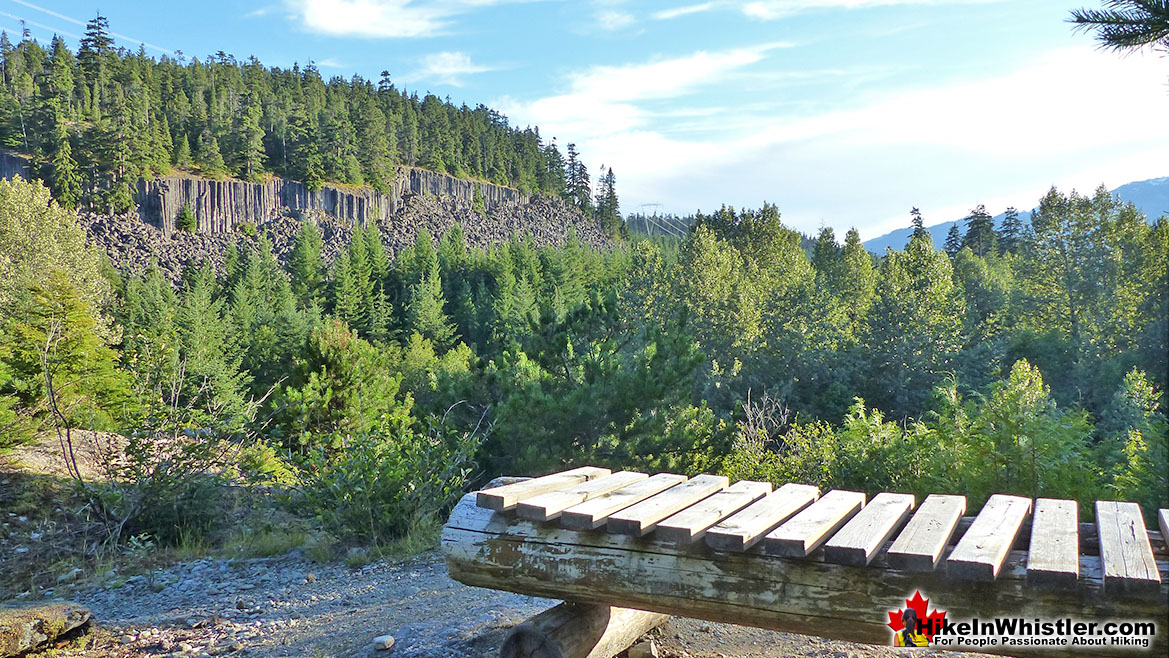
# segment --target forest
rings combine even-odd
[[[213,178],[233,176],[253,182],[272,175],[298,180],[315,189],[325,182],[368,187],[385,192],[393,180],[396,166],[413,166],[516,188],[526,193],[562,197],[616,229],[617,205],[613,171],[602,166],[597,172],[595,198],[590,173],[573,143],[563,155],[555,140],[545,141],[536,128],[511,127],[506,117],[484,106],[459,106],[433,95],[399,90],[384,70],[379,81],[337,77],[325,81],[314,64],[288,69],[266,67],[253,57],[241,62],[222,51],[204,59],[164,56],[159,60],[115,46],[107,20],[100,14],[89,22],[76,54],[57,36],[47,49],[26,34],[14,46],[5,31],[0,37],[0,145],[31,156],[33,172],[50,187],[59,205],[108,212],[128,212],[138,178],[182,171]]]
[[[76,219],[40,182],[0,182],[0,305],[9,310],[0,326],[0,435],[9,446],[43,432],[56,433],[67,456],[78,427],[121,435],[127,455],[104,485],[75,475],[96,513],[123,538],[144,535],[169,543],[222,522],[210,501],[246,485],[284,493],[272,499],[338,535],[379,544],[435,524],[461,490],[500,474],[536,474],[586,464],[730,475],[864,490],[964,493],[975,507],[991,493],[1138,500],[1147,511],[1169,504],[1169,434],[1164,403],[1169,307],[1169,217],[1152,222],[1102,188],[1089,196],[1050,190],[1029,222],[1008,222],[996,230],[985,209],[975,208],[949,250],[936,247],[915,212],[916,233],[903,249],[871,255],[852,229],[840,240],[826,227],[806,249],[775,206],[698,214],[684,238],[632,239],[604,252],[586,248],[571,237],[560,247],[539,247],[521,236],[486,250],[468,248],[458,227],[390,255],[375,227],[360,229],[333,264],[322,261],[320,230],[305,221],[286,266],[277,261],[264,234],[233,249],[221,271],[193,262],[177,290],[157,272],[125,276],[86,244]]]

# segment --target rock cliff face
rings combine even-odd
[[[29,165],[27,158],[16,154],[6,150],[0,149],[0,178],[9,179],[16,175],[20,175],[23,179],[27,180],[30,178]]]
[[[257,184],[236,180],[214,180],[185,176],[171,176],[153,179],[140,179],[136,197],[140,217],[146,222],[157,226],[167,235],[173,232],[175,219],[182,207],[189,204],[197,219],[199,233],[230,233],[239,223],[262,224],[281,214],[286,209],[297,212],[321,211],[345,222],[365,225],[371,222],[382,224],[390,222],[404,198],[429,194],[472,205],[477,188],[487,209],[526,204],[529,199],[515,189],[479,182],[460,179],[447,175],[414,168],[399,167],[395,180],[388,195],[369,188],[346,187],[326,185],[314,192],[301,182],[284,179],[272,179]]]

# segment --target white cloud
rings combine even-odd
[[[614,31],[622,29],[631,25],[635,22],[634,16],[628,12],[617,10],[603,10],[596,13],[597,24],[604,30],[609,31]]]
[[[688,106],[688,95],[727,77],[757,74],[765,48],[700,53],[620,67],[594,67],[570,76],[566,93],[522,102],[507,97],[495,103],[514,120],[541,125],[542,134],[577,143],[588,164],[603,162],[613,167],[621,186],[623,207],[633,209],[646,202],[662,202],[668,211],[688,212],[724,204],[758,206],[763,200],[778,202],[787,222],[810,232],[822,223],[843,229],[856,224],[866,238],[907,222],[909,207],[920,206],[931,223],[958,218],[980,202],[999,213],[1007,204],[1029,209],[1050,185],[1087,190],[1102,182],[1112,186],[1169,173],[1163,154],[1169,152],[1169,94],[1165,93],[1163,59],[1141,53],[1123,58],[1084,47],[1048,51],[1007,74],[917,89],[890,89],[884,96],[811,114],[772,103],[737,102],[723,110]],[[688,132],[677,129],[699,121],[703,130]],[[670,109],[658,112],[660,99],[670,99]]]
[[[965,4],[1000,2],[1005,0],[746,0],[713,0],[706,2],[676,7],[655,12],[652,17],[659,20],[668,20],[691,14],[709,11],[720,8],[732,8],[754,19],[773,20],[813,10],[838,9],[846,10],[879,7],[910,5]]]
[[[522,2],[531,0],[433,0],[425,3],[415,0],[284,0],[306,29],[332,36],[353,36],[371,38],[419,38],[436,36],[447,32],[455,17],[479,8],[511,2]]]
[[[826,9],[860,9],[876,7],[910,5],[963,4],[972,4],[988,2],[999,2],[1004,0],[753,0],[741,4],[740,10],[749,17],[765,20],[771,20],[811,10]]]
[[[688,5],[658,11],[652,14],[653,18],[659,20],[668,20],[687,15],[709,11],[716,8],[723,3],[715,2],[707,2],[698,4]]]
[[[493,70],[493,67],[474,64],[469,56],[462,52],[440,52],[427,55],[420,60],[421,68],[402,77],[401,82],[429,81],[458,87],[463,85],[462,77]]]
[[[346,66],[340,61],[332,57],[314,62],[319,68],[343,68]]]

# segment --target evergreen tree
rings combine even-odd
[[[997,239],[998,248],[1000,254],[1011,253],[1016,253],[1021,244],[1023,236],[1023,225],[1019,217],[1018,211],[1013,207],[1009,207],[1006,211]]]
[[[451,346],[456,336],[454,328],[444,310],[445,300],[442,289],[442,283],[437,264],[432,264],[418,283],[413,286],[411,290],[407,321],[407,329],[431,341],[437,349],[444,350]]]
[[[944,244],[944,250],[950,257],[954,257],[962,248],[962,236],[957,223],[953,223],[949,229]]]
[[[73,157],[69,138],[64,125],[58,124],[56,131],[54,149],[51,165],[50,184],[54,198],[62,207],[70,209],[75,208],[81,200],[82,193],[80,176],[77,170],[77,164]]]
[[[912,237],[921,237],[928,232],[924,226],[924,222],[920,210],[916,207],[911,208],[911,225],[913,229]]]
[[[320,296],[325,279],[325,272],[322,254],[323,244],[321,233],[315,222],[307,220],[302,222],[293,250],[289,254],[288,268],[291,279],[292,290],[300,307],[304,308],[319,305],[321,301]]]
[[[962,246],[970,248],[977,256],[984,257],[994,252],[996,237],[993,219],[984,206],[979,204],[965,220],[967,224],[967,231],[963,238]]]

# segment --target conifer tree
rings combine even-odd
[[[984,206],[979,204],[966,219],[967,225],[967,231],[963,238],[963,247],[969,247],[977,256],[984,257],[994,251],[996,235],[994,229],[993,219]]]
[[[293,293],[302,309],[321,304],[320,296],[325,278],[324,264],[322,257],[323,243],[321,233],[315,222],[306,220],[301,225],[294,248],[289,255],[289,271]]]
[[[58,124],[56,129],[54,151],[51,163],[51,187],[54,198],[63,208],[74,209],[81,200],[81,183],[77,168],[77,163],[73,158],[68,134],[64,125]]]
[[[962,236],[957,223],[950,225],[944,245],[944,250],[950,257],[954,257],[962,248]]]
[[[1023,225],[1019,217],[1018,211],[1014,207],[1010,207],[1005,211],[1005,215],[997,238],[999,254],[1012,253],[1016,253],[1021,244],[1023,233]]]
[[[455,337],[455,330],[444,310],[445,300],[442,290],[442,283],[437,263],[433,263],[424,274],[422,278],[411,290],[407,321],[407,329],[411,332],[416,333],[431,341],[438,350],[445,350],[451,346]]]
[[[924,225],[923,217],[920,211],[916,206],[911,209],[911,225],[913,229],[912,237],[919,237],[928,232]]]

